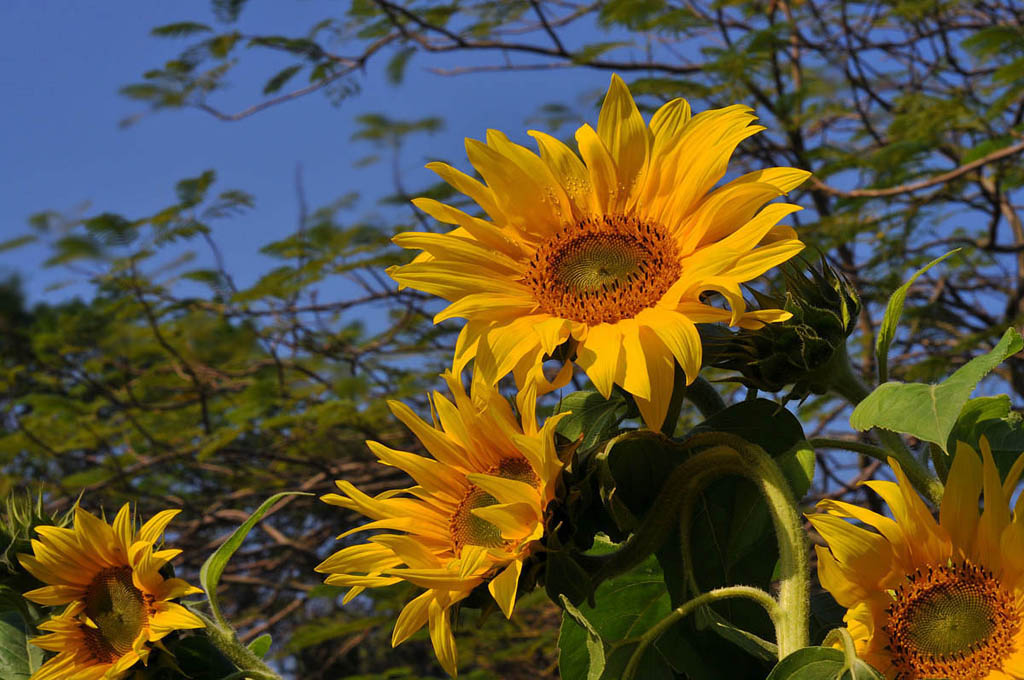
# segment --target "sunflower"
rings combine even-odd
[[[194,615],[170,599],[203,591],[178,578],[165,578],[159,573],[162,567],[182,551],[173,549],[154,550],[155,543],[178,510],[161,511],[136,531],[130,516],[129,505],[125,504],[116,515],[112,526],[79,507],[75,508],[73,529],[44,526],[35,528],[40,538],[31,542],[33,554],[19,554],[19,561],[34,577],[49,585],[24,593],[29,600],[47,606],[67,605],[62,612],[39,626],[46,634],[30,640],[36,646],[59,653],[33,674],[30,680],[117,680],[140,659],[146,663],[149,653],[148,642],[157,642],[173,630],[199,628],[205,624]]]
[[[819,581],[847,611],[845,620],[859,655],[890,678],[913,680],[944,678],[951,680],[1003,680],[1024,678],[1024,504],[1019,501],[1011,513],[1010,500],[1024,464],[1022,455],[1002,483],[986,440],[981,441],[983,463],[971,447],[959,443],[937,521],[910,485],[896,461],[889,460],[899,483],[880,481],[864,482],[887,502],[893,518],[844,502],[825,500],[817,506],[825,513],[808,516],[814,527],[828,544],[828,548],[817,546]],[[848,518],[875,528],[876,532],[850,524]],[[979,494],[984,490],[984,511],[979,515]]]
[[[749,329],[790,316],[780,309],[747,311],[740,286],[794,256],[803,248],[793,229],[776,222],[801,208],[783,203],[763,205],[801,184],[810,173],[780,166],[745,174],[707,194],[724,175],[736,144],[761,130],[748,107],[736,105],[691,116],[688,102],[679,98],[664,105],[645,123],[622,79],[613,75],[595,130],[586,124],[575,132],[580,155],[550,135],[531,130],[540,155],[489,129],[485,142],[466,139],[467,156],[486,185],[442,162],[427,165],[457,190],[474,200],[491,220],[477,218],[436,200],[418,197],[413,204],[441,222],[458,226],[445,234],[406,232],[393,239],[400,247],[423,250],[411,263],[387,270],[399,284],[437,295],[451,302],[433,321],[461,317],[467,320],[458,339],[452,368],[457,374],[474,357],[477,371],[492,383],[512,371],[520,388],[519,409],[530,409],[536,396],[564,385],[569,380],[570,363],[551,381],[543,374],[542,361],[564,343],[600,393],[607,398],[616,383],[634,396],[647,426],[658,429],[666,416],[677,361],[690,384],[699,372],[703,352],[695,323],[722,321]],[[708,304],[707,293],[718,294],[730,309]]]
[[[539,431],[534,421],[524,417],[521,427],[507,401],[492,387],[476,380],[469,398],[458,378],[449,373],[444,376],[454,398],[454,403],[435,391],[432,404],[440,424],[428,425],[400,402],[388,402],[393,414],[413,432],[433,458],[392,449],[374,441],[366,442],[381,463],[405,470],[417,484],[409,489],[388,491],[371,498],[343,479],[335,482],[342,493],[325,495],[322,500],[363,514],[373,520],[338,537],[372,529],[394,530],[402,533],[378,533],[364,542],[341,549],[315,568],[328,575],[326,584],[350,587],[342,603],[346,603],[368,587],[386,586],[406,581],[427,590],[405,605],[397,620],[391,642],[395,647],[428,623],[433,648],[442,667],[452,676],[457,675],[457,657],[449,610],[484,582],[506,618],[512,614],[523,564],[544,532],[544,513],[563,465],[554,448],[553,429],[560,416],[550,417]]]

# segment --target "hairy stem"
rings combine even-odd
[[[717,601],[743,597],[753,600],[763,607],[774,622],[779,614],[779,604],[766,592],[758,588],[747,586],[732,586],[715,589],[695,597],[674,610],[644,633],[639,639],[622,676],[623,680],[632,680],[635,676],[645,650],[673,625],[700,607]]]

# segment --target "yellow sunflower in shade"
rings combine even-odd
[[[430,426],[400,402],[388,402],[393,414],[413,432],[433,458],[391,449],[373,440],[367,444],[383,463],[405,470],[417,484],[409,489],[388,491],[371,498],[343,479],[335,482],[342,493],[325,495],[323,501],[361,513],[373,520],[338,537],[343,538],[361,530],[380,529],[402,532],[376,534],[363,543],[345,547],[317,566],[318,572],[327,573],[326,584],[351,587],[344,600],[345,604],[368,587],[386,586],[406,581],[427,590],[404,606],[395,626],[391,642],[395,647],[428,623],[433,648],[443,668],[454,677],[457,673],[457,657],[449,610],[483,582],[506,617],[511,617],[524,561],[544,533],[544,513],[563,465],[554,446],[554,427],[560,416],[549,418],[540,430],[529,417],[518,423],[508,402],[492,386],[475,381],[470,398],[455,375],[445,375],[455,403],[435,392],[432,399],[438,423]]]
[[[688,103],[680,98],[663,105],[646,124],[621,78],[613,76],[595,130],[586,124],[575,133],[580,155],[547,133],[530,131],[539,146],[539,156],[495,130],[487,131],[486,143],[466,139],[467,155],[486,185],[442,162],[426,166],[479,205],[490,222],[429,198],[415,199],[415,205],[441,222],[458,226],[445,234],[408,232],[393,239],[400,246],[424,251],[409,264],[387,270],[399,284],[437,295],[452,302],[433,321],[461,317],[467,320],[457,342],[453,368],[457,374],[474,357],[477,371],[491,384],[512,371],[520,388],[519,409],[531,409],[536,396],[564,385],[569,380],[569,364],[551,381],[544,376],[541,361],[570,339],[575,360],[606,398],[616,383],[635,397],[647,426],[658,429],[665,418],[673,386],[674,361],[683,367],[688,384],[698,376],[703,352],[695,323],[723,321],[749,329],[790,316],[780,309],[747,311],[740,286],[796,255],[803,247],[792,228],[776,223],[800,207],[783,203],[761,206],[801,184],[810,174],[794,168],[770,168],[746,174],[707,194],[723,176],[737,143],[761,130],[748,107],[736,105],[691,116]],[[731,309],[707,305],[705,293],[719,293]]]
[[[139,659],[146,663],[150,650],[146,643],[158,641],[174,630],[204,627],[203,621],[170,599],[203,591],[178,578],[165,579],[158,571],[182,551],[172,549],[154,550],[155,544],[178,510],[163,510],[135,531],[127,503],[116,515],[112,526],[79,507],[75,508],[73,529],[48,526],[36,527],[40,539],[31,541],[33,554],[19,554],[19,561],[34,577],[50,585],[24,593],[25,597],[34,602],[50,606],[67,605],[62,612],[38,627],[48,633],[30,640],[36,646],[59,653],[33,674],[30,680],[115,680],[122,677]]]
[[[1024,464],[1022,455],[1002,483],[986,441],[981,440],[983,463],[971,447],[959,443],[937,521],[913,489],[897,463],[889,459],[899,483],[884,481],[864,482],[887,502],[893,518],[844,502],[825,500],[817,507],[825,512],[808,518],[828,544],[828,548],[817,546],[819,581],[847,611],[845,620],[859,655],[891,679],[912,680],[943,678],[950,680],[1007,680],[1024,678],[1024,504],[1019,500],[1011,513],[1010,500]],[[877,532],[850,524],[848,518],[875,528]],[[979,515],[979,494],[984,490],[984,511]]]

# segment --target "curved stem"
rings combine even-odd
[[[940,507],[944,489],[942,482],[928,470],[927,466],[919,461],[907,447],[899,434],[875,427],[876,436],[886,448],[889,455],[897,461],[915,488],[929,499],[936,507]],[[859,404],[871,392],[853,370],[844,343],[835,353],[830,363],[832,380],[830,385],[831,389],[854,405]]]
[[[661,433],[670,438],[673,436],[678,423],[683,400],[688,390],[686,383],[686,377],[679,363],[674,363],[673,390],[667,410],[665,419],[661,426]]]
[[[709,381],[702,377],[698,376],[692,384],[687,387],[685,394],[685,398],[692,402],[698,409],[705,418],[707,418],[726,408],[726,404],[719,393]]]
[[[645,632],[639,639],[622,676],[623,680],[632,680],[635,676],[638,667],[646,649],[662,635],[670,627],[700,607],[714,602],[732,598],[746,597],[756,602],[764,608],[774,623],[779,617],[779,604],[766,592],[758,588],[747,586],[731,586],[716,589],[695,597],[674,610]]]
[[[855,441],[839,439],[819,437],[810,439],[809,442],[812,447],[816,449],[822,448],[846,450],[868,456],[882,462],[887,462],[887,458],[891,455],[891,451],[873,445]]]
[[[723,474],[739,474],[756,483],[768,507],[778,544],[779,576],[777,616],[774,620],[779,659],[809,644],[810,637],[808,626],[810,615],[810,566],[807,559],[809,548],[796,501],[777,463],[759,447],[737,436],[718,431],[693,435],[686,443],[693,445],[711,445],[714,449],[696,455],[686,463],[714,453],[716,465],[710,465],[710,459],[694,470],[693,483],[687,488],[681,501],[679,526],[682,539],[688,543],[681,547],[684,556],[689,552],[689,519],[696,494],[709,480]],[[695,591],[696,587],[691,570],[687,578]]]
[[[275,672],[241,642],[232,628],[220,624],[201,613],[192,609],[191,611],[201,619],[206,626],[202,631],[213,645],[239,669],[242,675],[234,674],[238,678],[250,677],[254,680],[282,680],[280,675]]]

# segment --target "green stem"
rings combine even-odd
[[[190,610],[199,617],[205,624],[204,633],[213,645],[241,671],[242,675],[234,674],[230,676],[239,678],[250,677],[254,680],[282,680],[281,676],[277,674],[239,640],[234,630],[229,627],[220,624],[194,609]]]
[[[896,460],[913,486],[930,500],[936,508],[940,506],[944,490],[942,482],[928,470],[927,466],[921,463],[907,447],[898,433],[876,428],[876,436],[888,450],[888,454]],[[871,391],[854,372],[849,360],[845,345],[841,345],[829,363],[831,379],[830,388],[856,407]]]
[[[883,462],[887,462],[888,457],[892,454],[889,450],[866,443],[848,440],[828,438],[813,438],[808,441],[813,448],[838,449],[859,453]]]
[[[685,398],[692,402],[700,411],[703,416],[708,418],[727,407],[721,396],[711,383],[702,377],[698,376],[694,382],[688,386],[685,392]]]
[[[764,607],[774,623],[779,617],[779,605],[769,594],[758,588],[747,586],[731,586],[716,589],[695,597],[674,610],[644,633],[639,639],[622,676],[623,680],[633,680],[646,649],[662,635],[666,630],[701,606],[732,598],[747,597]]]
[[[679,523],[681,536],[688,544],[682,547],[684,558],[688,554],[689,520],[696,492],[713,477],[722,474],[742,474],[757,485],[769,509],[779,548],[780,577],[778,591],[778,614],[774,621],[779,659],[809,644],[808,624],[810,615],[809,604],[810,576],[808,560],[809,547],[795,499],[776,461],[760,448],[734,435],[713,432],[695,435],[686,441],[689,446],[707,445],[715,447],[690,459],[700,458],[713,450],[718,463],[715,467],[705,466],[701,473],[694,475],[694,483],[683,496]],[[730,455],[722,453],[730,449],[734,452]],[[691,586],[697,585],[691,578]]]

